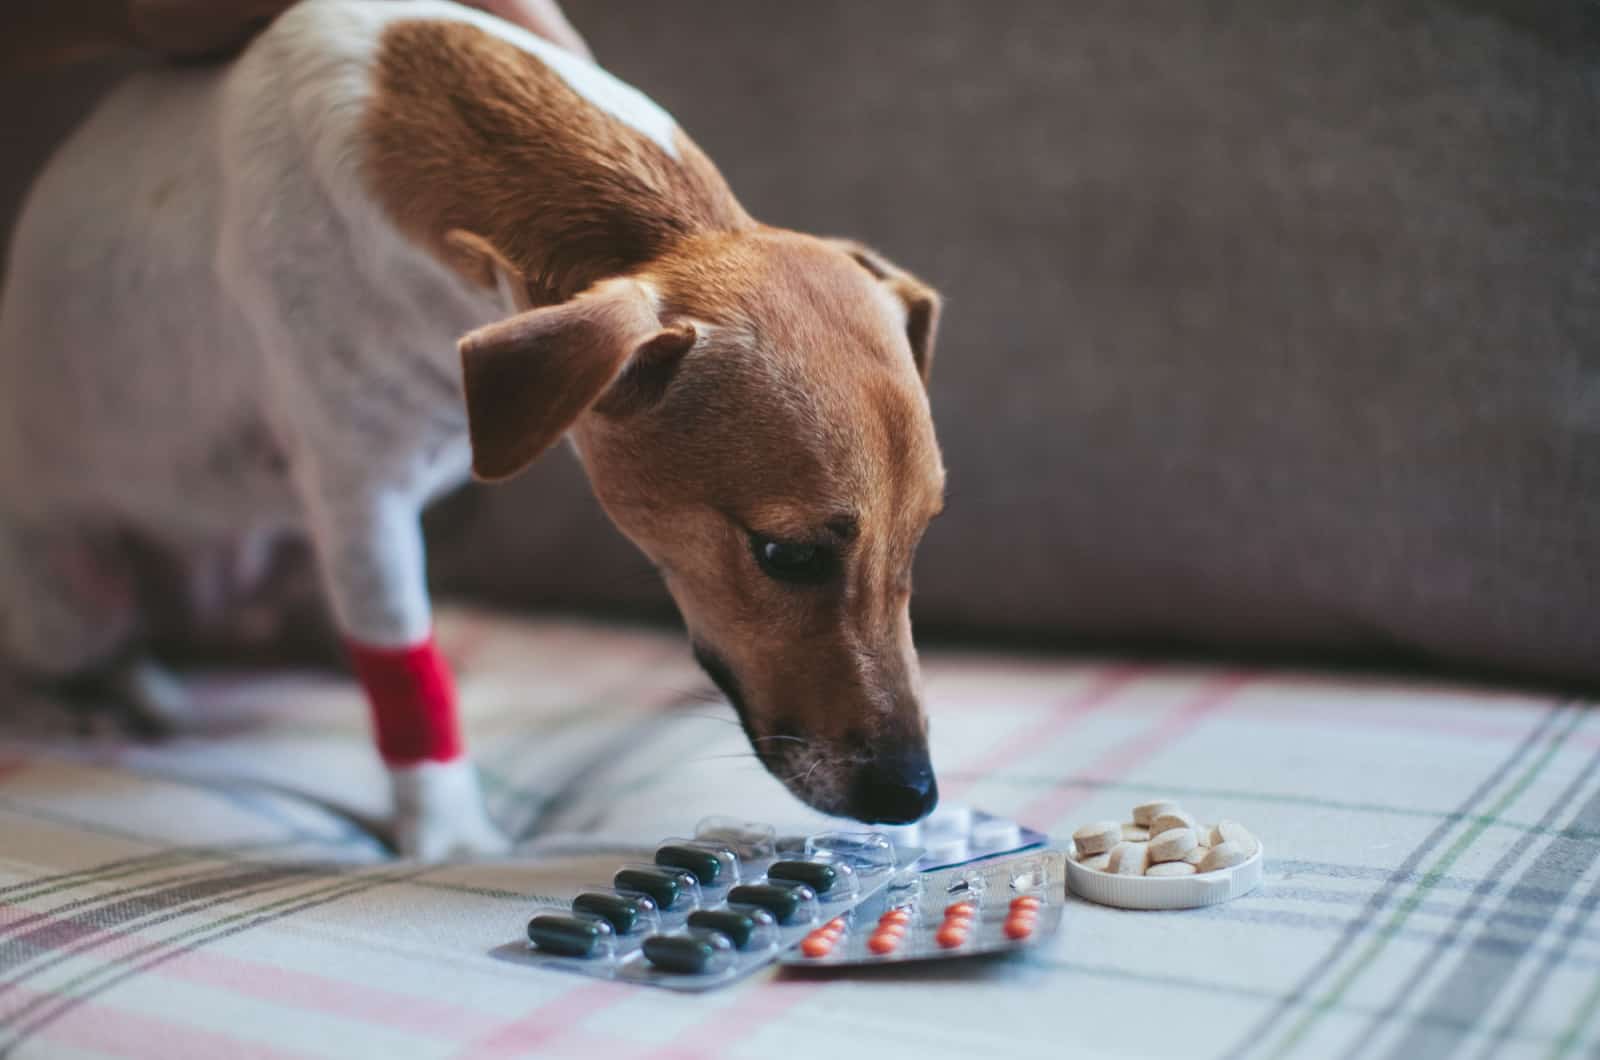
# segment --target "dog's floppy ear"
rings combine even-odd
[[[624,278],[605,281],[565,303],[529,311],[477,330],[459,340],[474,474],[483,481],[500,481],[521,471],[570,428],[580,415],[600,402],[608,414],[620,414],[661,389],[682,356],[693,344],[697,332],[688,324],[663,327],[649,291],[638,281]]]
[[[942,300],[937,292],[875,251],[857,242],[846,239],[833,239],[832,243],[846,253],[888,288],[904,306],[906,317],[906,334],[916,366],[925,385],[928,381]]]

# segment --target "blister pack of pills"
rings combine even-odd
[[[847,914],[834,917],[804,935],[799,946],[779,958],[784,965],[820,968],[952,958],[1012,951],[1039,944],[1058,930],[1065,898],[1063,853],[1055,850],[1043,850],[951,868],[894,877],[888,886]]]
[[[1044,845],[1049,840],[1046,835],[1023,826],[1015,821],[977,810],[965,805],[941,803],[930,816],[914,824],[883,829],[901,848],[918,847],[924,852],[917,866],[921,871],[932,871]]]
[[[650,861],[620,865],[609,881],[587,888],[568,904],[535,909],[527,925],[528,943],[496,951],[503,958],[585,975],[684,990],[702,990],[724,985],[768,964],[815,929],[846,914],[890,883],[921,851],[900,850],[881,832],[824,832],[780,844],[772,826],[709,817],[698,824],[692,837],[662,839]]]

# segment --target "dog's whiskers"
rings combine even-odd
[[[689,765],[711,761],[733,759],[747,759],[760,761],[760,756],[753,752],[745,751],[719,754],[698,755],[681,761],[681,765]]]
[[[720,706],[727,706],[725,698],[716,690],[700,686],[690,688],[670,689],[675,697],[675,703],[672,709],[676,709],[676,703],[701,703]]]
[[[811,766],[802,773],[798,773],[782,779],[782,783],[786,785],[803,784],[826,760],[819,756],[814,761]]]
[[[674,710],[674,717],[713,721],[739,727],[736,719],[701,712]]]

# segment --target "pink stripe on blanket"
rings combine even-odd
[[[399,991],[367,986],[310,972],[209,951],[194,951],[152,969],[148,974],[179,979],[243,996],[408,1033],[452,1040],[467,1039],[480,1030],[490,1014]]]
[[[710,1018],[691,1026],[664,1047],[647,1054],[648,1060],[702,1060],[719,1054],[731,1045],[747,1040],[753,1033],[775,1022],[820,993],[825,984],[821,982],[799,982],[769,981],[742,994],[736,1004],[721,1008]]]
[[[583,1038],[585,1048],[612,1058],[629,1054],[628,1043],[607,1038],[602,1049],[594,1036],[581,1031],[577,1026],[583,1019],[631,995],[634,988],[613,982],[594,981],[578,985],[552,998],[545,999],[512,1022],[505,1024],[465,1046],[456,1056],[457,1060],[494,1060],[492,1058],[547,1054],[560,1039],[574,1036]]]
[[[31,1040],[108,1055],[139,1058],[158,1057],[226,1057],[230,1060],[295,1060],[313,1055],[274,1047],[216,1031],[195,1027],[150,1013],[135,1013],[91,999],[31,1034]],[[53,994],[18,987],[23,1000],[49,1002]],[[8,1028],[0,1031],[0,1048],[10,1049],[16,1041],[7,1037]]]
[[[447,1042],[469,1040],[494,1018],[490,1013],[442,1003],[408,993],[361,985],[313,973],[212,952],[194,951],[146,970],[145,975],[175,979],[292,1009],[323,1014],[382,1029],[405,1032]],[[608,1001],[605,997],[588,1004],[581,997],[559,1003],[559,1012],[550,1016],[543,1005],[473,1047],[478,1051],[465,1054],[483,1057],[521,1055],[528,1049],[547,1045],[553,1036],[579,1037],[586,1047],[601,1048],[609,1056],[631,1055],[638,1047],[606,1036],[582,1033],[568,1023]],[[1,1015],[17,1012],[43,994],[15,985],[9,987]],[[237,1055],[236,1049],[204,1051],[197,1048],[193,1055]],[[152,1055],[146,1050],[131,1048],[128,1055]],[[65,1044],[93,1047],[74,1040],[60,1039]],[[107,934],[134,936],[133,931]],[[595,984],[609,989],[615,984]]]
[[[1109,668],[1095,675],[1084,688],[1041,720],[1026,726],[976,760],[964,766],[962,772],[968,779],[955,781],[943,786],[943,798],[950,800],[965,792],[985,777],[1027,755],[1053,743],[1064,732],[1088,714],[1105,705],[1148,670],[1147,666],[1128,665]]]
[[[1252,674],[1237,673],[1225,675],[1207,684],[1198,694],[1164,716],[1157,725],[1116,746],[1080,773],[1077,779],[1100,780],[1121,780],[1134,768],[1168,747],[1229,701],[1241,687],[1254,678]],[[1092,789],[1072,784],[1060,783],[1049,788],[1016,813],[1018,820],[1047,831],[1059,824],[1068,811],[1086,799]]]

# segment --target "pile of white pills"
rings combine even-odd
[[[1231,868],[1250,859],[1260,848],[1257,839],[1237,821],[1225,820],[1211,826],[1201,826],[1173,800],[1157,800],[1134,807],[1131,822],[1101,821],[1085,825],[1074,832],[1075,860],[1085,868],[1119,876],[1178,877],[1209,873]]]

